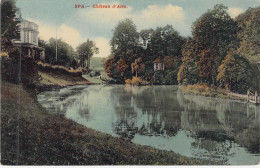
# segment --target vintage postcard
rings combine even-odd
[[[259,165],[260,161],[260,20],[260,4],[259,0],[143,0],[1,0],[1,127],[1,165],[170,165]]]

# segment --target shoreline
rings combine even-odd
[[[181,85],[177,85],[180,90],[186,95],[190,95],[202,97],[207,98],[214,98],[226,100],[225,99],[236,101],[243,102],[247,102],[247,95],[240,94],[231,92],[224,90],[224,91],[222,90],[221,92],[217,91],[213,95],[212,91],[208,91],[207,95],[203,95],[203,93],[199,92],[197,92],[196,88],[193,88],[189,90],[186,90],[187,86]],[[194,93],[195,92],[197,93]]]

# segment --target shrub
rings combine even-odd
[[[1,70],[2,80],[17,84],[21,82],[22,84],[28,88],[35,88],[39,81],[39,77],[37,69],[37,65],[34,59],[29,57],[22,57],[21,60],[21,64],[19,63],[19,59],[12,59],[6,56],[1,57]]]
[[[40,62],[38,62],[37,65],[38,65],[38,69],[42,71],[49,72],[56,72],[56,73],[58,72],[64,74],[70,75],[76,77],[81,77],[82,75],[83,69],[81,68],[79,68],[75,70],[72,68],[69,69],[63,66],[59,65],[53,65]]]
[[[137,77],[133,77],[132,80],[130,79],[125,80],[125,83],[128,84],[140,86],[138,85],[144,85],[148,84],[148,82],[142,79]]]
[[[126,84],[131,84],[132,80],[131,82],[131,79],[128,79],[126,80],[125,81]]]

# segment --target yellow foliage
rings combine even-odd
[[[9,56],[7,52],[0,52],[0,57],[3,58],[1,57],[9,58]]]
[[[218,88],[214,86],[209,86],[209,85],[205,83],[201,83],[199,84],[191,85],[187,85],[184,89],[185,92],[190,93],[195,95],[199,95],[212,97],[216,97],[217,94],[227,95],[226,94],[225,90]]]
[[[185,72],[184,74],[185,68],[184,64],[183,66],[182,64],[178,72],[177,77],[178,82],[182,84],[184,82],[185,76]]]
[[[131,79],[128,79],[126,80],[125,81],[126,84],[131,84]]]
[[[127,84],[135,85],[139,86],[137,85],[143,85],[148,84],[148,82],[144,80],[142,80],[142,79],[137,77],[133,77],[132,80],[130,79],[125,80],[126,85]]]

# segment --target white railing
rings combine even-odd
[[[254,94],[249,91],[247,93],[247,101],[252,103],[256,103],[256,104],[260,103],[260,97],[257,92],[258,91],[254,92],[256,93]]]

